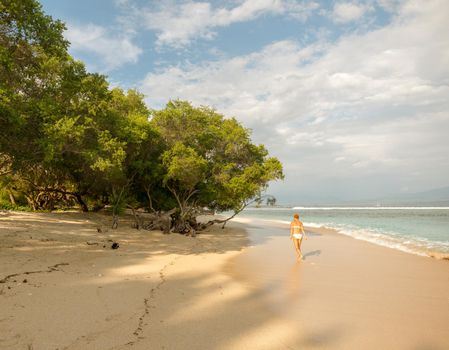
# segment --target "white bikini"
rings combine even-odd
[[[295,233],[294,232],[293,237],[297,239],[301,239],[303,236],[303,234],[301,233]],[[295,230],[300,230],[301,228],[301,226],[295,225],[291,226],[291,228]]]

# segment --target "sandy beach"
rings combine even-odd
[[[309,229],[309,239],[304,242],[305,261],[295,262],[293,249],[284,225],[242,220],[233,221],[223,230],[216,225],[195,238],[129,228],[132,221],[122,220],[117,230],[107,230],[111,218],[100,214],[1,212],[0,220],[0,349],[249,349],[376,349],[380,347],[395,349],[449,349],[449,262],[412,255],[360,241],[321,229]],[[114,241],[119,244],[119,249],[110,249]]]
[[[307,228],[308,239],[303,242],[304,261],[295,264],[292,244],[284,235],[288,231],[286,225],[248,220],[247,229],[255,246],[231,260],[227,267],[232,275],[250,288],[263,290],[273,313],[295,324],[298,337],[290,343],[291,348],[330,349],[449,349],[449,262],[402,252],[394,249],[379,246],[339,234],[332,230],[320,228]],[[260,266],[265,259],[268,263]]]

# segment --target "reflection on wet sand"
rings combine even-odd
[[[307,229],[309,239],[303,242],[302,248],[304,260],[297,262],[294,248],[289,238],[288,225],[255,222],[249,225],[247,229],[252,245],[224,266],[225,273],[252,289],[257,290],[272,314],[292,322],[301,336],[301,348],[350,349],[374,349],[381,348],[410,349],[422,344],[432,349],[449,348],[449,313],[441,311],[447,310],[449,271],[449,263],[404,253],[347,237],[325,229]]]
[[[266,296],[269,307],[278,313],[284,314],[289,313],[293,306],[299,302],[302,283],[301,282],[305,261],[297,261],[294,247],[290,240],[288,231],[281,227],[271,227],[267,228],[250,226],[248,229],[250,238],[253,243],[245,252],[229,261],[224,268],[225,272],[249,287],[253,289],[258,289]],[[316,255],[316,252],[312,252],[311,256]],[[261,232],[266,233],[261,236]]]
[[[289,304],[297,302],[300,295],[300,288],[301,278],[302,266],[300,262],[295,262],[291,267],[289,273],[287,277],[284,281],[284,288],[286,292],[286,299]]]

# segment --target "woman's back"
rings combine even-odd
[[[293,230],[293,233],[300,233],[303,226],[302,222],[299,220],[296,219],[292,221],[290,226]]]

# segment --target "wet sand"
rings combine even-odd
[[[293,322],[298,331],[299,338],[292,348],[329,349],[449,349],[449,262],[405,253],[341,235],[331,230],[308,228],[308,240],[304,240],[302,248],[305,260],[296,263],[294,248],[288,237],[288,225],[253,220],[239,219],[245,223],[253,246],[231,260],[224,270],[246,286],[262,292],[274,316]]]

